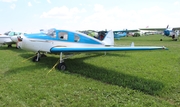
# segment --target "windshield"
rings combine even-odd
[[[9,32],[5,32],[4,35],[11,36],[21,35],[21,33],[20,32],[16,32],[8,31]]]
[[[55,29],[49,29],[47,33],[47,35],[54,36],[55,36]]]
[[[55,36],[56,32],[55,29],[44,30],[42,29],[41,28],[40,32],[45,34],[49,36]]]

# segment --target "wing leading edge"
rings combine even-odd
[[[149,47],[143,46],[145,47],[52,47],[50,50],[51,53],[66,52],[87,52],[102,51],[130,51],[145,50],[156,50],[167,49],[167,48],[163,46],[164,47]]]

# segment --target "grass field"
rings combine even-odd
[[[125,37],[120,40],[115,41],[116,45],[130,45],[132,41],[137,45],[142,46],[166,46],[169,50],[142,51],[116,52],[108,52],[106,56],[102,53],[82,53],[65,60],[68,70],[64,72],[54,69],[50,72],[50,71],[59,58],[59,55],[48,54],[47,57],[42,58],[40,62],[33,62],[27,59],[35,54],[35,53],[13,48],[7,48],[6,46],[0,47],[0,106],[5,107],[35,107],[33,106],[42,107],[64,107],[62,106],[69,107],[75,106],[80,107],[106,107],[104,106],[123,107],[125,106],[130,107],[180,107],[180,41],[172,41],[171,38],[164,38],[163,41],[159,41],[161,37],[160,35],[150,35],[152,36],[132,37]]]

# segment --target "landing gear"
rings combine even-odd
[[[63,71],[67,70],[67,66],[65,65],[64,60],[62,57],[63,53],[62,55],[62,51],[60,54],[60,61],[58,65],[57,66],[58,69],[62,71]]]
[[[36,55],[35,57],[33,57],[32,61],[35,62],[36,62],[40,61],[40,57],[39,59]]]
[[[39,51],[38,53],[37,51],[36,56],[34,56],[32,60],[33,62],[37,62],[41,60],[40,59],[41,55]]]
[[[39,51],[35,54],[37,55],[33,57],[32,60],[33,62],[37,62],[40,61],[41,56],[42,57],[48,57],[43,53],[42,55]]]
[[[68,56],[63,59],[63,55],[61,51],[60,55],[60,59],[59,64],[58,63],[56,67],[60,70],[63,71],[64,71],[68,68],[67,67],[65,63],[64,64],[64,59],[73,55],[68,55],[70,56],[66,55]],[[46,55],[44,54],[40,54],[39,50],[36,54],[37,55],[33,57],[32,60],[33,62],[37,62],[40,61],[41,56],[42,57],[46,57]]]

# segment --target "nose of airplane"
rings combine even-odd
[[[12,36],[11,39],[12,41],[18,43],[16,42],[22,41],[23,38],[21,37],[24,35],[20,35],[16,36]]]
[[[20,48],[22,47],[22,42],[21,44],[23,37],[23,35],[20,35],[16,36],[12,36],[11,39],[13,42],[16,42],[17,47]]]

